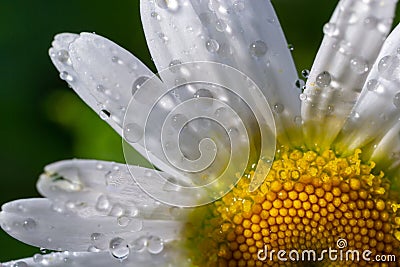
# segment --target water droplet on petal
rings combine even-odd
[[[400,92],[399,92],[397,93],[396,93],[393,99],[393,103],[397,109],[400,109]]]
[[[145,236],[141,236],[143,237],[140,237],[134,241],[132,242],[131,246],[132,250],[139,252],[140,251],[144,250],[147,244],[147,238]]]
[[[161,20],[161,16],[156,12],[152,12],[151,15],[151,17],[159,21]]]
[[[123,239],[119,237],[115,237],[110,241],[109,246],[110,252],[112,256],[120,260],[124,260],[125,259],[129,256],[130,250],[127,242]]]
[[[307,79],[309,77],[310,71],[306,69],[304,69],[304,71],[303,69],[301,73],[303,77]]]
[[[227,26],[227,24],[222,20],[220,19],[216,21],[216,25],[215,26],[217,31],[222,32],[224,32],[226,30]]]
[[[101,119],[105,120],[109,118],[111,114],[110,113],[110,112],[104,109],[103,109],[99,111],[99,115]]]
[[[376,27],[378,23],[378,19],[375,17],[368,17],[364,19],[364,24],[366,28],[371,29],[376,28]]]
[[[253,42],[250,46],[249,50],[251,55],[254,57],[258,58],[263,56],[267,53],[268,49],[268,48],[265,42],[260,40],[256,40],[258,41]]]
[[[62,63],[66,64],[71,65],[70,57],[69,52],[63,49],[56,52],[58,53],[56,55],[58,60]]]
[[[121,216],[117,218],[117,222],[120,227],[124,227],[128,226],[131,220],[129,217],[125,216]]]
[[[278,114],[283,112],[284,108],[284,106],[280,103],[276,103],[273,107],[273,111]]]
[[[137,232],[142,230],[143,226],[143,221],[140,219],[132,219],[130,222],[129,226],[129,230],[133,232]]]
[[[14,267],[28,267],[28,264],[26,262],[22,261],[19,261],[15,263],[11,266]]]
[[[331,23],[326,23],[323,28],[323,33],[327,35],[328,36],[333,37],[339,35],[339,28],[335,25],[337,24]]]
[[[102,195],[100,195],[97,200],[96,207],[97,210],[100,211],[107,211],[110,207],[110,203],[107,197],[108,196]]]
[[[132,95],[134,95],[139,88],[140,90],[140,87],[150,78],[147,76],[141,76],[137,78],[134,82],[132,86]]]
[[[36,263],[40,263],[42,262],[44,258],[43,255],[39,254],[35,254],[33,257],[33,261]]]
[[[302,116],[295,116],[294,119],[295,124],[299,126],[303,123],[303,121],[301,117]]]
[[[163,43],[167,43],[169,39],[164,33],[158,33],[158,37],[160,38]]]
[[[301,93],[299,97],[301,101],[305,101],[307,99],[307,95],[303,93],[302,94]]]
[[[220,6],[220,2],[219,4],[218,0],[209,0],[208,4],[208,8],[212,11],[217,11]]]
[[[154,254],[158,254],[164,249],[164,245],[162,240],[159,237],[155,236],[150,236],[148,239],[147,248],[148,252]]]
[[[23,228],[28,231],[31,231],[35,229],[37,225],[35,220],[31,218],[27,218],[29,219],[24,220],[23,224]]]
[[[181,66],[179,66],[183,63],[179,60],[175,59],[176,60],[172,60],[169,64],[169,70],[173,73],[175,73],[179,71]]]
[[[206,98],[213,98],[213,95],[210,90],[206,89],[200,89],[198,90],[197,90],[195,94],[192,96],[195,98],[205,97]]]
[[[64,80],[68,82],[73,82],[74,80],[74,79],[68,72],[64,71],[63,70],[60,74],[60,78],[63,80]]]
[[[131,143],[135,143],[139,141],[141,139],[143,135],[143,131],[141,126],[135,123],[130,123],[124,126],[124,136],[127,141]]]
[[[297,79],[295,82],[295,86],[300,89],[302,89],[305,84],[304,80],[300,79]]]
[[[369,69],[367,62],[363,59],[359,57],[355,57],[350,60],[350,67],[352,70],[353,71],[358,74],[362,74],[366,73]]]
[[[207,40],[205,46],[206,44],[206,48],[210,53],[214,53],[218,51],[219,49],[219,44],[216,40],[212,39],[208,39],[210,40]]]
[[[320,87],[326,87],[330,85],[331,81],[331,76],[329,72],[325,71],[322,71],[316,78],[316,84]]]
[[[378,73],[379,71],[381,77],[386,79],[389,80],[394,80],[399,79],[400,73],[400,61],[398,57],[396,56],[389,56],[389,55],[384,57],[379,61],[378,66]]]
[[[368,81],[366,85],[367,89],[370,91],[375,91],[377,87],[379,84],[379,83],[376,79],[372,79]]]
[[[113,63],[118,63],[116,64],[122,65],[123,63],[123,62],[119,57],[115,56],[113,56],[111,60]]]
[[[288,44],[288,48],[290,51],[294,51],[294,45],[292,44]]]

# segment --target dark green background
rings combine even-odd
[[[107,160],[122,161],[121,139],[89,109],[80,100],[58,77],[58,73],[52,65],[48,56],[48,49],[55,33],[68,31],[77,33],[83,31],[95,32],[116,42],[129,50],[153,68],[141,27],[138,0],[95,1],[79,0],[60,1],[40,0],[33,1],[21,0],[0,0],[0,113],[1,119],[0,138],[1,142],[0,155],[1,172],[0,204],[11,200],[38,196],[35,187],[36,180],[44,165],[54,161],[70,158],[94,158]],[[288,40],[295,48],[293,52],[298,70],[309,69],[322,37],[322,25],[327,22],[337,2],[333,0],[273,0]],[[17,258],[30,256],[40,251],[13,239],[0,230],[0,262]]]

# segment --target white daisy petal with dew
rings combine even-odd
[[[325,36],[302,95],[296,86],[299,82],[289,50],[271,3],[265,0],[244,1],[216,0],[203,1],[175,0],[141,1],[142,20],[150,50],[159,73],[155,75],[130,53],[103,37],[89,33],[56,35],[50,55],[61,76],[92,109],[124,138],[124,153],[128,165],[90,160],[73,160],[57,162],[46,167],[37,184],[38,190],[46,198],[18,200],[3,205],[0,215],[1,227],[12,236],[28,244],[58,251],[63,251],[7,263],[4,266],[176,266],[277,266],[283,263],[274,255],[270,261],[259,257],[262,250],[321,250],[337,247],[337,241],[346,241],[348,250],[370,250],[373,255],[400,255],[400,200],[398,195],[400,156],[399,124],[400,92],[398,88],[400,63],[398,27],[387,38],[397,1],[342,0],[324,29]],[[134,166],[130,152],[132,147],[153,163],[157,171]],[[350,263],[325,260],[311,263],[317,266],[342,266]],[[290,262],[287,266],[309,266],[311,261]],[[397,266],[395,261],[386,266]]]

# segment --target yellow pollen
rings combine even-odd
[[[185,247],[194,266],[203,267],[246,266],[291,266],[279,261],[275,254],[272,259],[262,260],[258,258],[259,251],[266,248],[270,251],[284,250],[288,253],[293,250],[299,251],[312,250],[319,252],[330,247],[337,248],[337,240],[341,238],[347,240],[347,250],[370,250],[373,255],[395,255],[396,259],[400,258],[400,204],[396,199],[396,195],[390,189],[391,183],[384,173],[374,173],[375,162],[363,163],[360,158],[361,150],[356,150],[350,157],[339,157],[331,150],[321,152],[293,150],[281,147],[276,155],[271,169],[263,183],[255,192],[248,192],[249,184],[254,173],[251,169],[226,196],[211,204],[198,208],[191,214],[184,231]],[[298,262],[297,266],[343,266],[343,262],[332,262],[324,261],[317,264],[309,262]],[[359,267],[369,263],[360,261]]]

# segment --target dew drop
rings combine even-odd
[[[227,58],[228,57],[232,56],[233,52],[233,51],[232,47],[228,44],[224,43],[225,44],[221,44],[217,52],[219,56]]]
[[[119,237],[116,237],[110,240],[109,246],[110,252],[112,256],[120,260],[124,260],[125,259],[129,256],[130,250],[127,242],[123,239]]]
[[[123,63],[123,62],[119,57],[115,56],[113,56],[111,60],[112,62],[117,64],[122,65]]]
[[[103,109],[99,111],[99,115],[101,119],[105,120],[109,118],[111,114],[110,113],[110,112],[104,109]]]
[[[143,221],[140,219],[132,219],[130,222],[129,226],[129,230],[133,232],[138,232],[142,230],[143,226]]]
[[[132,95],[134,95],[139,88],[140,90],[141,86],[150,78],[147,76],[141,76],[137,78],[134,82],[132,86]]]
[[[226,30],[227,26],[227,25],[223,20],[219,19],[220,20],[217,20],[215,24],[216,30],[220,32],[224,32]]]
[[[327,113],[330,114],[334,112],[334,106],[332,105],[328,105],[328,108]]]
[[[283,112],[284,108],[284,106],[280,103],[276,103],[273,107],[273,111],[278,114]]]
[[[368,81],[366,85],[367,89],[370,91],[375,91],[377,87],[379,84],[379,83],[376,79],[372,79]]]
[[[162,240],[158,237],[156,236],[150,236],[148,239],[147,248],[148,252],[154,254],[158,254],[164,249],[164,245]]]
[[[302,89],[305,84],[304,80],[300,79],[297,79],[295,82],[295,86],[300,89]]]
[[[355,57],[350,60],[350,66],[351,70],[360,75],[366,73],[369,69],[367,62],[363,59],[359,57]]]
[[[140,251],[144,250],[147,244],[147,238],[145,236],[141,236],[143,237],[140,237],[134,241],[132,242],[131,246],[132,250],[139,252]]]
[[[308,69],[304,69],[304,71],[303,69],[301,73],[303,77],[307,79],[309,77],[310,71]]]
[[[136,143],[142,138],[143,132],[142,127],[135,123],[130,123],[124,126],[124,136],[126,140],[130,143]]]
[[[378,19],[375,17],[368,17],[364,19],[364,26],[369,29],[371,29],[376,28],[376,27],[378,23]]]
[[[108,196],[102,195],[100,195],[97,200],[96,207],[97,210],[100,211],[107,211],[110,207],[110,203],[107,197]]]
[[[339,30],[337,26],[335,25],[337,24],[331,23],[326,23],[323,27],[323,33],[327,35],[328,36],[333,37],[339,35]]]
[[[164,33],[158,33],[158,37],[160,38],[163,43],[167,43],[169,39]]]
[[[35,229],[37,225],[35,220],[31,218],[29,218],[25,220],[24,221],[22,225],[25,230],[30,231],[34,230]]]
[[[159,21],[161,20],[161,16],[156,12],[152,12],[151,15],[151,17]]]
[[[292,44],[288,44],[288,48],[290,51],[294,51],[294,45]]]
[[[106,90],[104,86],[102,85],[97,85],[96,88],[97,91],[101,93],[105,93],[105,89]]]
[[[397,109],[400,109],[400,92],[399,92],[397,93],[396,93],[393,99],[393,103]]]
[[[398,57],[394,56],[389,56],[389,55],[384,57],[379,61],[378,66],[378,71],[380,74],[380,76],[388,80],[397,80],[400,74],[400,61]]]
[[[197,90],[195,94],[192,96],[195,98],[202,98],[200,97],[209,98],[213,98],[213,95],[210,90],[206,89],[201,89]]]
[[[216,109],[215,113],[214,113],[217,118],[222,118],[226,116],[227,114],[228,113],[226,108],[225,107],[221,107],[217,109]]]
[[[301,117],[302,116],[295,116],[294,119],[295,124],[299,126],[301,125],[303,121]]]
[[[117,217],[122,216],[124,214],[124,210],[122,206],[118,203],[113,205],[111,210],[109,214],[110,216]]]
[[[301,93],[299,97],[301,101],[303,101],[307,100],[307,95],[303,93],[302,94]]]
[[[42,262],[44,258],[43,255],[39,254],[35,254],[33,257],[33,261],[36,263],[40,263]]]
[[[331,76],[329,72],[325,71],[322,71],[316,78],[316,84],[320,87],[326,87],[330,85],[331,81]]]
[[[64,80],[68,82],[73,82],[74,80],[74,79],[68,72],[64,71],[63,70],[60,74],[60,78],[63,80]]]
[[[249,50],[251,55],[254,57],[258,58],[263,56],[267,53],[268,49],[268,48],[265,42],[260,40],[256,40],[258,41],[253,42],[250,46]]]
[[[19,261],[15,263],[11,266],[14,267],[28,267],[28,264],[26,262],[22,261]]]
[[[175,73],[179,71],[181,66],[180,66],[182,63],[182,61],[175,59],[176,60],[172,60],[169,64],[169,70],[173,73]]]
[[[219,49],[219,45],[218,41],[217,41],[213,39],[208,39],[210,40],[207,40],[205,44],[206,48],[210,53],[214,53],[218,51]]]
[[[59,50],[56,55],[58,60],[62,63],[66,64],[71,65],[70,56],[69,57],[69,52],[63,49],[64,50]]]
[[[121,216],[117,218],[117,222],[120,227],[125,227],[129,225],[131,220],[130,219],[129,217],[125,216]]]

